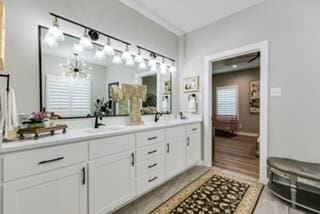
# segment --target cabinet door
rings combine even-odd
[[[166,173],[167,179],[169,179],[183,171],[186,167],[186,149],[185,138],[178,138],[167,141],[166,146]]]
[[[33,176],[4,184],[3,191],[4,195],[3,209],[5,214],[67,214],[86,214],[87,210],[87,203],[86,172],[85,164],[57,170],[51,172]]]
[[[199,133],[195,133],[197,134],[191,134],[187,135],[186,144],[186,153],[187,159],[186,157],[187,163],[187,167],[190,167],[196,164],[201,161],[201,134]]]
[[[123,204],[135,196],[135,163],[134,159],[135,155],[134,151],[130,151],[122,153],[116,155],[108,156],[104,158],[93,161],[89,164],[89,214],[103,214],[107,213]]]

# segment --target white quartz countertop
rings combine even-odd
[[[3,143],[0,150],[0,154],[2,154],[20,151],[38,148],[57,145],[80,142],[106,137],[115,136],[126,134],[134,133],[151,130],[171,127],[175,126],[184,125],[201,122],[203,121],[199,119],[188,119],[186,120],[177,120],[159,121],[158,123],[152,122],[147,122],[143,125],[130,126],[126,125],[111,125],[107,124],[97,129],[92,128],[76,129],[67,130],[65,134],[57,132],[54,136],[39,136],[39,139],[36,140],[31,138],[13,142]]]

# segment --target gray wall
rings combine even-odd
[[[183,71],[181,78],[197,72],[200,76],[200,83],[203,88],[204,57],[213,54],[237,48],[269,39],[269,87],[282,87],[282,97],[269,97],[269,126],[269,155],[295,158],[307,161],[320,162],[320,147],[319,126],[320,116],[319,112],[320,106],[319,92],[320,66],[319,54],[320,46],[320,29],[319,25],[320,15],[320,0],[267,0],[260,4],[185,35],[180,43],[185,46],[179,50],[183,50],[184,58],[180,70]],[[186,95],[181,92],[181,110],[186,110]],[[200,112],[203,106],[200,101]],[[204,92],[202,87],[200,93]]]
[[[53,18],[48,15],[49,11],[53,12],[113,35],[133,43],[133,45],[138,44],[177,59],[178,55],[179,44],[178,37],[172,33],[116,0],[97,0],[93,1],[83,0],[57,0],[53,1],[43,0],[4,0],[6,8],[6,72],[11,74],[12,85],[16,92],[17,104],[19,112],[31,112],[39,109],[39,90],[38,59],[38,47],[37,26],[40,25],[50,26]],[[65,22],[60,22],[62,29],[72,34],[80,36],[84,33],[82,29],[69,25]],[[179,101],[174,100],[174,107],[178,109]],[[178,86],[175,84],[174,93],[178,94]],[[174,76],[174,81],[178,82],[178,77]],[[137,51],[132,48],[132,52]],[[124,48],[122,44],[121,49]]]
[[[249,112],[249,82],[253,80],[260,80],[260,75],[259,68],[254,68],[232,72],[224,73],[213,75],[213,111],[214,115],[216,111],[216,88],[218,87],[234,85],[238,85],[239,93],[239,100],[238,104],[239,114],[239,124],[238,131],[248,132],[253,133],[259,133],[259,114],[253,114]]]

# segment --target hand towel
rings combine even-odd
[[[0,122],[0,126],[4,128],[5,131],[4,136],[5,140],[9,137],[9,133],[15,130],[13,129],[17,127],[18,127],[18,119],[16,103],[15,94],[14,90],[10,87],[8,92],[6,88],[3,88],[1,92],[1,107],[2,113]]]

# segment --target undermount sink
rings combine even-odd
[[[110,132],[122,130],[126,128],[126,126],[112,126],[108,127],[102,127],[95,129],[93,128],[84,130],[85,132],[90,133],[97,133]]]

